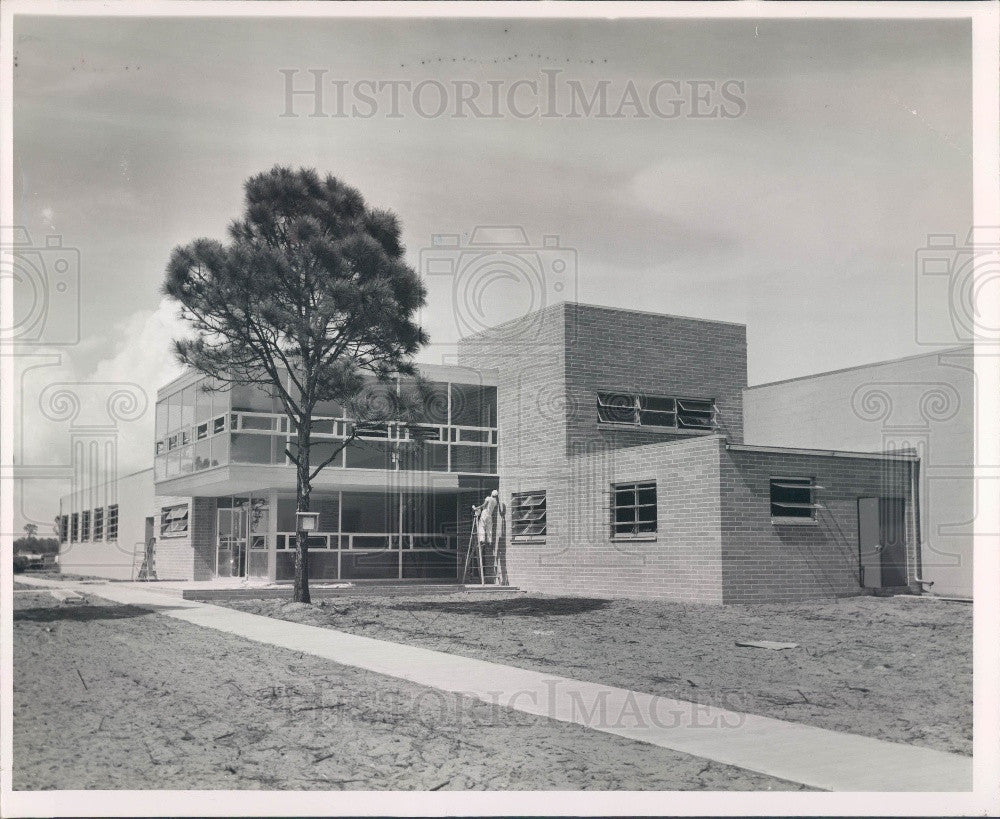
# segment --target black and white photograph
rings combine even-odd
[[[9,0],[0,11],[0,469],[2,553],[0,668],[0,812],[3,816],[452,815],[996,815],[1000,810],[1000,102],[1000,6],[993,2],[135,2]]]

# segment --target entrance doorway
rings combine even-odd
[[[863,588],[881,588],[907,585],[906,560],[906,530],[905,501],[900,498],[874,497],[858,499],[860,581]]]
[[[216,573],[217,577],[246,577],[247,532],[247,517],[243,508],[220,508],[217,512],[217,552]]]

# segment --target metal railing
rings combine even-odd
[[[449,551],[457,551],[459,543],[458,534],[366,532],[353,533],[313,532],[309,534],[309,549],[326,550],[361,550]],[[276,551],[288,551],[295,548],[296,533],[292,532],[277,532]]]

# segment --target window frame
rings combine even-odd
[[[190,504],[183,503],[169,506],[161,507],[159,533],[161,539],[185,538],[190,532]],[[171,528],[176,520],[183,520],[183,528]],[[182,515],[173,515],[179,510],[184,510]]]
[[[512,493],[510,507],[510,529],[512,542],[535,542],[544,541],[547,536],[547,490],[541,488],[540,490],[526,491]],[[529,521],[531,526],[540,526],[540,531],[534,532],[524,531],[518,534],[517,527],[519,522],[516,517],[518,513],[525,510],[532,510],[534,514],[540,512],[539,516]],[[540,503],[528,504],[524,502],[539,497],[541,498]]]
[[[657,482],[654,478],[634,481],[617,482],[610,484],[609,511],[610,537],[612,541],[656,540],[658,536],[658,499]],[[618,521],[618,512],[625,509],[634,509],[633,521]],[[639,492],[651,490],[654,494],[652,503],[639,503]],[[618,504],[619,493],[632,491],[632,504]],[[652,520],[640,518],[640,509],[652,508]],[[652,523],[652,530],[639,531],[639,525]],[[633,526],[634,531],[630,533],[620,531],[620,526]]]
[[[60,515],[59,529],[60,539],[61,542],[69,542],[69,515],[67,514]]]
[[[79,512],[73,512],[70,516],[70,542],[80,542],[79,534],[80,532],[79,525]]]
[[[104,541],[104,507],[96,507],[92,513],[92,539],[95,541]]]
[[[772,525],[817,525],[817,511],[823,508],[817,501],[817,491],[822,488],[817,484],[815,476],[771,476],[768,481],[769,493],[769,511]],[[775,501],[775,487],[786,490],[808,489],[808,500],[793,500],[787,499]],[[793,509],[807,510],[809,514],[798,514],[789,511]],[[779,512],[776,515],[776,506]]]
[[[596,393],[598,425],[613,428],[642,428],[654,430],[666,430],[683,434],[710,434],[718,431],[716,398],[657,395],[621,390],[601,390]],[[709,426],[697,426],[681,418],[684,413],[709,414]],[[643,414],[659,416],[659,421],[672,416],[672,423],[643,423]],[[603,409],[606,417],[609,411],[624,415],[627,409],[632,420],[618,419],[609,420],[601,415]],[[685,402],[691,404],[708,404],[708,409],[684,407]],[[629,402],[614,403],[616,399],[630,399]],[[650,407],[648,402],[659,403],[660,406]]]
[[[111,504],[106,507],[105,530],[105,538],[106,542],[113,542],[117,541],[118,535],[119,513],[119,504]]]
[[[91,540],[91,510],[82,510],[80,517],[80,541],[82,542]]]

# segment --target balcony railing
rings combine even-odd
[[[344,452],[330,467],[334,468],[423,469],[427,471],[490,474],[496,473],[497,428],[463,425],[390,422],[378,425],[345,418],[319,417],[312,420],[311,440],[319,449],[316,460],[321,460],[323,443],[348,440],[355,424],[364,425],[354,439],[360,443],[392,445],[384,453],[385,463],[378,463],[380,452],[360,463],[348,463],[348,453]],[[283,414],[255,412],[231,412],[167,433],[156,441],[155,480],[163,480],[234,463],[278,465],[292,466],[286,451],[295,445],[296,426]],[[426,444],[428,462],[422,465],[412,461],[413,454],[399,451],[404,444]],[[261,438],[270,439],[270,443],[251,443]],[[244,440],[236,436],[254,436]]]
[[[432,551],[457,551],[460,537],[456,534],[426,533],[398,533],[376,532],[350,533],[314,532],[309,534],[309,550],[381,550]],[[277,551],[289,551],[295,548],[296,536],[295,532],[278,532],[276,542]]]

